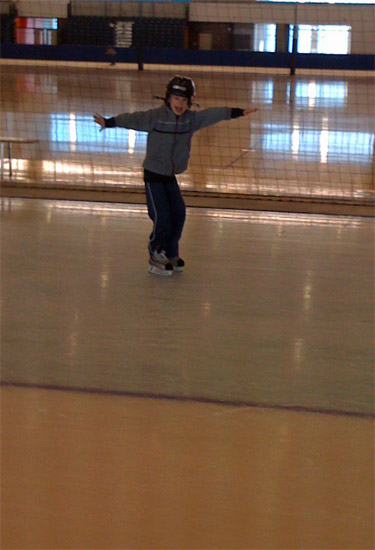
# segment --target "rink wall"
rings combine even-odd
[[[142,62],[149,64],[185,65],[199,65],[249,67],[290,68],[292,54],[238,51],[196,50],[186,50],[167,48],[144,48],[142,52]],[[105,47],[63,45],[51,46],[3,44],[1,50],[1,58],[6,59],[36,59],[43,60],[99,62],[108,63],[108,58]],[[358,70],[369,71],[375,71],[374,55],[332,55],[310,54],[297,54],[295,62],[296,69]],[[130,48],[117,48],[116,63],[138,63],[139,59],[137,50]]]
[[[0,0],[1,13],[8,13],[11,5],[20,17],[58,18],[62,22],[75,17],[86,16],[122,18],[182,18],[187,24],[185,48],[178,49],[153,47],[144,47],[142,55],[144,63],[238,66],[290,67],[292,54],[286,53],[288,25],[350,25],[350,55],[297,54],[295,61],[296,68],[352,70],[375,70],[375,5],[355,4],[252,2],[246,0],[226,1],[165,1],[161,2],[90,0],[17,0],[11,3]],[[276,24],[278,28],[278,37],[282,36],[284,44],[274,53],[245,51],[224,45],[224,41],[214,48],[205,50],[197,37],[195,45],[191,37],[192,33],[208,36],[213,35],[216,40],[225,25],[236,27],[239,34],[252,32],[244,28],[259,23]],[[48,46],[34,45],[8,44],[3,41],[1,57],[8,58],[79,61],[106,61],[102,47],[74,45],[57,41]],[[116,62],[137,63],[137,53],[131,48],[116,47],[117,54]]]

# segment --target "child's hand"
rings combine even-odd
[[[95,114],[93,118],[94,118],[95,122],[101,126],[100,132],[101,130],[102,132],[105,128],[105,118],[98,114]]]
[[[258,111],[258,108],[254,108],[250,109],[244,110],[243,116],[247,116],[254,113]]]

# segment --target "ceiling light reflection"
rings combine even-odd
[[[303,358],[304,352],[304,340],[301,338],[297,338],[294,342],[294,348],[293,353],[295,364],[295,368],[298,372],[299,371],[301,367],[301,363]]]
[[[87,165],[62,161],[42,161],[42,170],[44,173],[85,175],[106,175],[126,177],[134,177],[135,175],[139,175],[139,177],[143,177],[143,173],[139,169],[138,171],[114,170],[112,168],[104,169],[103,167],[99,168],[95,168],[91,165]]]

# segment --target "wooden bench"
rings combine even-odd
[[[3,179],[4,173],[4,146],[7,142],[8,146],[8,150],[9,170],[9,177],[13,176],[12,175],[12,144],[16,143],[19,144],[34,144],[40,141],[36,139],[30,139],[10,137],[6,137],[0,136],[1,152],[1,179]]]

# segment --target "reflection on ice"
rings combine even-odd
[[[256,116],[223,123],[204,129],[193,138],[189,169],[178,178],[183,191],[198,194],[230,193],[235,195],[352,199],[371,200],[374,194],[373,157],[374,144],[373,105],[373,87],[370,78],[333,77],[297,75],[295,79],[286,74],[263,74],[232,68],[227,71],[198,68],[192,70],[199,86],[199,102],[202,108],[221,105],[238,106],[255,105],[260,109]],[[93,113],[102,112],[104,116],[112,116],[125,110],[133,111],[153,108],[160,104],[151,98],[164,86],[165,75],[157,70],[141,76],[135,71],[115,71],[97,87],[98,68],[86,67],[84,73],[68,68],[63,73],[46,66],[22,68],[10,65],[1,77],[4,90],[4,106],[0,132],[5,135],[39,139],[37,147],[16,146],[12,154],[12,184],[71,188],[128,190],[144,188],[142,163],[146,152],[147,134],[133,130],[113,129],[100,132],[93,119]],[[5,157],[4,168],[9,165]],[[86,94],[89,86],[92,94]]]
[[[292,126],[288,123],[268,122],[258,129],[259,134],[255,148],[265,152],[275,152],[287,155],[302,154],[316,163],[319,158],[321,162],[326,163],[331,156],[337,162],[357,162],[367,163],[371,161],[374,144],[374,133],[346,130],[338,130],[330,129],[329,117],[324,117],[321,123],[321,129],[305,127],[302,117],[300,123],[294,122]],[[99,152],[117,154],[134,154],[135,150],[140,154],[144,155],[146,151],[147,133],[119,128],[99,132],[97,125],[93,123],[92,117],[60,113],[62,114],[51,114],[50,118],[51,128],[50,134],[51,142],[51,149],[61,152]]]

